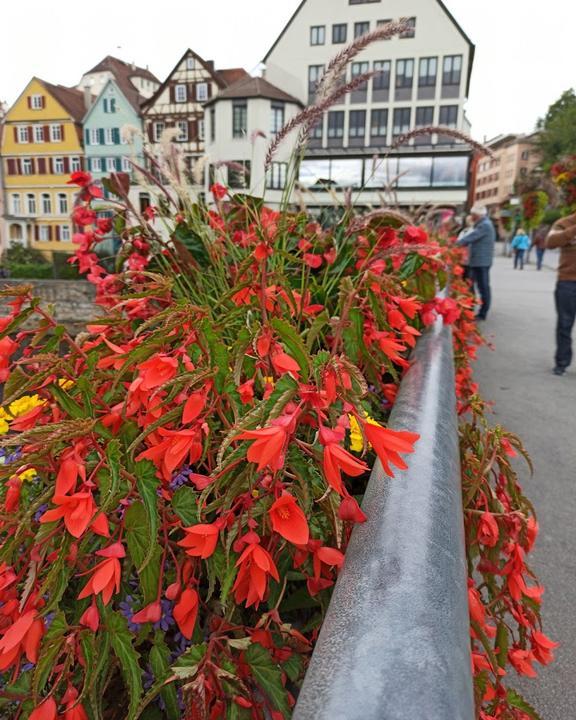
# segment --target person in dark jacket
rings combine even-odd
[[[491,305],[490,270],[493,260],[496,233],[492,222],[488,217],[486,208],[476,205],[470,211],[474,224],[473,231],[458,239],[456,245],[461,246],[468,246],[470,250],[469,265],[471,278],[480,295],[481,305],[476,318],[482,321],[486,319]]]
[[[560,376],[564,375],[567,368],[571,364],[573,356],[572,345],[572,332],[576,317],[576,213],[559,220],[553,225],[546,239],[546,247],[551,249],[560,248],[560,260],[558,270],[558,279],[555,292],[555,298],[557,313],[557,325],[556,332],[557,346],[555,360],[554,374]]]

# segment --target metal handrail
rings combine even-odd
[[[389,427],[419,432],[421,436],[408,460],[409,468],[388,479],[377,461],[371,476],[362,506],[369,521],[354,528],[340,575],[294,711],[293,720],[471,720],[475,717],[471,667],[467,581],[451,328],[440,321],[417,342],[412,365],[402,382]]]

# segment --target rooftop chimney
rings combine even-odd
[[[83,89],[84,91],[84,104],[87,112],[90,108],[92,104],[92,96],[91,89],[89,85],[85,85]]]

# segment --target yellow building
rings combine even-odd
[[[70,217],[78,189],[67,184],[70,173],[83,168],[82,119],[85,112],[84,94],[78,90],[51,84],[34,77],[6,115],[2,133],[1,151],[5,198],[4,212],[6,243],[18,242],[41,251],[49,257],[56,251],[71,253],[75,247],[71,244],[73,229]]]

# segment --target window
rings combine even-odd
[[[18,143],[22,144],[27,143],[29,142],[28,126],[18,126],[17,133]]]
[[[301,161],[299,168],[299,183],[304,187],[309,188],[314,187],[318,188],[329,183],[330,175],[330,160],[322,160],[310,159]]]
[[[452,86],[459,86],[461,81],[462,59],[462,55],[456,56],[447,56],[444,58],[443,69],[443,77],[442,81],[443,85]]]
[[[437,57],[431,57],[429,58],[421,58],[419,65],[419,78],[418,83],[419,87],[435,87],[437,74]]]
[[[365,188],[385,188],[389,187],[394,179],[397,175],[397,158],[386,157],[381,159],[376,156],[370,159],[366,159],[364,168],[365,176]]]
[[[90,162],[91,164],[91,170],[95,172],[101,172],[102,170],[102,159],[100,158],[92,158]]]
[[[196,100],[200,102],[206,101],[208,98],[208,83],[198,83],[196,86]]]
[[[106,171],[109,172],[115,172],[116,170],[115,158],[106,158]]]
[[[39,237],[37,238],[41,241],[45,242],[50,240],[50,226],[46,225],[42,225],[38,227],[39,233]]]
[[[236,161],[228,164],[228,185],[230,188],[241,189],[247,189],[250,185],[250,161]]]
[[[233,114],[233,138],[242,138],[246,136],[247,132],[247,104],[244,100],[239,102],[233,102],[232,110]]]
[[[41,197],[42,199],[42,210],[43,214],[51,214],[52,210],[51,202],[51,198],[49,194],[45,193],[43,193]]]
[[[178,130],[178,134],[175,138],[177,142],[184,142],[188,141],[188,121],[184,120],[185,121],[178,121],[176,125]]]
[[[113,128],[105,128],[104,131],[104,144],[109,145],[113,145],[114,143],[114,135]]]
[[[122,172],[127,173],[131,173],[132,171],[132,166],[130,160],[126,157],[122,157],[121,162],[121,166]]]
[[[349,0],[349,4],[351,5],[364,4],[379,2],[381,2],[381,0]]]
[[[359,102],[363,102],[366,100],[368,83],[367,80],[356,86],[356,88],[350,93],[351,103]],[[353,80],[369,72],[369,62],[354,62],[351,67],[351,76]]]
[[[392,22],[392,19],[379,19],[381,20],[377,20],[377,27],[381,27],[388,24]],[[392,36],[382,39],[385,40],[391,40]]]
[[[150,196],[148,193],[144,193],[140,192],[139,195],[139,212],[142,213],[149,207],[151,203]]]
[[[99,145],[100,143],[100,136],[99,132],[97,128],[91,128],[88,133],[89,137],[89,144],[92,145]]]
[[[402,157],[399,159],[398,172],[398,187],[430,187],[432,175],[432,157]]]
[[[35,125],[33,130],[34,140],[35,143],[40,143],[44,142],[44,126],[39,125]]]
[[[37,94],[30,96],[30,105],[31,109],[39,110],[44,108],[44,96]]]
[[[284,125],[285,121],[285,107],[283,103],[271,103],[271,134],[274,136],[281,130]]]
[[[60,240],[64,242],[70,242],[71,237],[70,234],[70,226],[68,225],[63,225],[61,226],[60,227]]]
[[[63,174],[64,172],[64,162],[63,158],[54,158],[53,163],[53,170],[55,174]]]
[[[347,37],[347,24],[334,24],[332,27],[332,40],[333,44],[339,44],[346,43]]]
[[[468,169],[468,158],[464,156],[449,156],[447,157],[438,157],[434,158],[433,169],[433,177],[432,182],[433,186],[456,187],[465,187],[467,183]]]
[[[360,188],[362,184],[363,161],[360,159],[332,159],[330,163],[330,185],[343,188]]]
[[[402,21],[406,20],[409,24],[409,28],[398,36],[403,39],[415,38],[416,17],[411,17],[409,18],[401,18]]]
[[[164,123],[162,122],[154,122],[153,125],[153,138],[155,142],[159,142],[161,139],[162,134],[164,130]]]
[[[344,136],[344,129],[345,115],[344,111],[330,111],[328,114],[328,140],[342,140]]]
[[[373,65],[373,69],[376,74],[373,79],[373,90],[389,90],[390,84],[391,62],[387,60],[385,61],[374,61]]]
[[[325,26],[314,26],[310,28],[310,45],[325,45]]]
[[[58,213],[65,216],[68,212],[68,196],[64,193],[58,193]]]
[[[352,79],[364,74],[368,73],[369,69],[369,62],[353,62],[351,68],[351,75]]]
[[[440,106],[439,124],[443,126],[455,129],[457,127],[458,111],[458,106],[454,105],[454,106]]]
[[[433,125],[434,111],[434,106],[428,106],[426,107],[420,107],[416,108],[415,125],[416,128],[421,128]]]
[[[393,121],[393,135],[396,137],[408,133],[410,129],[411,115],[411,108],[398,108],[394,110]]]
[[[31,159],[29,158],[25,158],[21,160],[22,168],[22,174],[25,175],[29,175],[33,174],[33,163]]]
[[[406,60],[397,60],[396,65],[396,89],[411,89],[413,84],[414,63],[414,59],[408,59]]]
[[[362,22],[356,22],[354,25],[354,38],[357,38],[369,32],[370,24],[367,20]]]
[[[366,132],[366,110],[352,110],[349,115],[349,139],[358,139],[362,140],[362,145]]]
[[[185,84],[178,84],[174,86],[174,94],[175,102],[179,103],[187,101],[187,88]]]
[[[316,147],[322,143],[323,135],[323,118],[320,118],[314,122],[310,129],[309,138]]]
[[[388,109],[373,109],[371,113],[371,137],[376,138],[382,138],[386,139],[387,135],[388,117]]]
[[[21,199],[20,194],[11,194],[11,207],[13,215],[20,215],[21,211]]]
[[[318,84],[320,81],[324,72],[324,65],[313,65],[308,67],[308,88],[309,96],[312,97],[315,95],[317,88]]]
[[[114,98],[104,98],[103,103],[104,114],[105,113],[115,113],[116,111],[116,99]]]
[[[286,183],[288,164],[280,162],[272,162],[267,178],[267,187],[271,189],[284,190]]]
[[[216,128],[216,117],[215,108],[212,107],[210,110],[210,138],[211,142],[215,142]]]
[[[36,215],[36,199],[34,194],[26,194],[26,207],[28,215]]]
[[[528,160],[530,156],[530,151],[528,150],[526,150],[521,153],[521,159],[524,160]]]
[[[54,125],[50,125],[50,142],[62,142],[62,126],[58,124]]]
[[[198,120],[197,130],[198,140],[203,142],[205,139],[205,120],[202,118]]]
[[[72,172],[76,172],[81,170],[81,163],[80,158],[76,157],[72,157],[74,158],[71,158],[71,170]]]
[[[195,62],[193,57],[187,57],[186,60],[186,69],[189,70],[194,70],[195,68]]]

